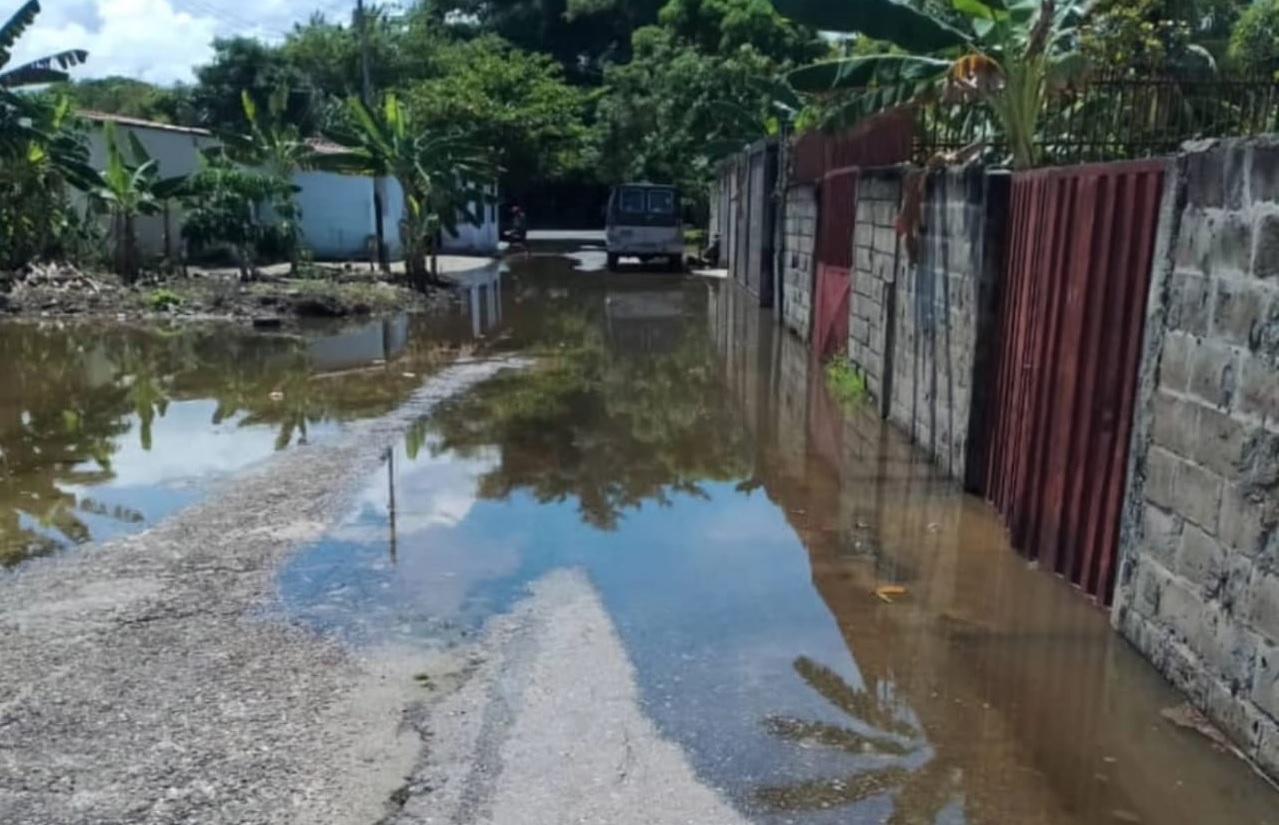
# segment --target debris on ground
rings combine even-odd
[[[1187,702],[1180,705],[1164,709],[1161,713],[1162,717],[1179,727],[1197,732],[1209,740],[1216,749],[1223,752],[1233,753],[1241,758],[1246,758],[1244,754],[1228,740],[1224,734],[1206,718],[1203,714]]]
[[[874,592],[877,597],[882,601],[889,604],[893,603],[894,597],[898,597],[906,595],[907,591],[905,587],[898,585],[884,585],[876,588]]]

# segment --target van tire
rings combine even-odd
[[[668,258],[671,271],[681,273],[685,271],[684,260],[683,255],[673,255]]]
[[[610,272],[618,272],[620,261],[620,256],[616,254],[610,253],[607,256],[607,270]]]

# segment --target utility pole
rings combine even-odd
[[[375,106],[373,95],[371,76],[367,17],[364,0],[356,0],[356,20],[358,28],[362,81],[362,100],[371,113]],[[380,176],[374,178],[374,206],[376,253],[378,264],[383,272],[389,272],[390,268],[385,240],[384,225],[385,206],[386,200],[385,179]]]

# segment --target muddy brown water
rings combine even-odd
[[[159,335],[113,326],[0,326],[0,554],[9,564],[150,523],[203,493],[211,480],[401,403],[426,374],[460,348],[537,353],[538,367],[484,384],[416,425],[362,488],[324,540],[298,554],[279,574],[280,612],[357,645],[386,640],[430,646],[461,645],[549,570],[580,567],[596,586],[635,665],[646,712],[689,756],[700,776],[751,817],[769,823],[1160,823],[1279,823],[1279,796],[1243,763],[1159,715],[1181,701],[1110,629],[1105,615],[1053,577],[1030,568],[1009,549],[998,522],[983,503],[956,491],[901,436],[864,410],[842,411],[829,397],[803,346],[724,282],[637,272],[605,276],[599,249],[517,262],[510,273],[473,276],[466,307],[454,318],[389,320],[290,340],[211,329]]]

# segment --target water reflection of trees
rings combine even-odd
[[[76,490],[108,483],[114,478],[112,458],[134,429],[142,449],[151,450],[154,427],[174,402],[201,399],[217,401],[211,425],[235,420],[238,426],[269,426],[277,429],[275,445],[279,450],[306,436],[307,428],[321,422],[384,414],[401,404],[420,382],[402,363],[418,373],[443,357],[427,340],[413,343],[407,361],[385,368],[326,377],[311,373],[305,341],[293,337],[251,335],[233,328],[204,327],[173,333],[118,327],[4,325],[0,327],[0,565],[10,565],[30,556],[47,554],[68,543],[82,543],[92,538],[84,516],[91,515],[126,522],[143,521],[143,513],[101,504]]]
[[[501,453],[500,464],[479,479],[478,494],[485,499],[503,499],[523,489],[543,503],[576,499],[583,520],[599,529],[614,530],[623,512],[650,500],[664,506],[676,495],[705,496],[702,482],[735,480],[750,475],[750,452],[742,422],[719,384],[710,337],[699,318],[631,324],[661,323],[675,331],[659,349],[639,349],[609,334],[609,327],[581,306],[575,311],[559,312],[544,320],[535,340],[523,342],[544,355],[532,369],[502,374],[442,406],[433,417],[409,435],[410,453],[424,444],[427,430],[435,435],[433,450],[469,456],[496,445]]]
[[[794,661],[794,670],[811,688],[857,724],[853,727],[782,717],[770,717],[764,721],[765,729],[776,736],[805,747],[823,747],[860,757],[881,758],[884,766],[861,770],[839,778],[760,788],[754,793],[754,801],[765,810],[782,813],[824,810],[850,805],[886,793],[894,793],[893,813],[884,825],[933,825],[947,804],[959,798],[961,790],[957,771],[932,752],[923,730],[904,716],[883,687],[864,691],[852,687],[839,674],[807,658],[800,657]],[[926,760],[920,767],[909,768],[922,758]]]

